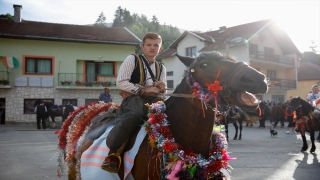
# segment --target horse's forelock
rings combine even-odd
[[[229,55],[223,54],[219,52],[215,51],[205,51],[200,53],[199,53],[197,57],[196,56],[196,61],[200,61],[205,59],[209,60],[207,59],[214,60],[221,60],[226,59],[236,62],[238,61],[235,58],[235,57]]]

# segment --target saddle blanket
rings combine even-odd
[[[109,149],[106,144],[106,139],[109,133],[114,126],[115,125],[109,125],[106,130],[98,139],[94,140],[93,144],[82,154],[81,159],[81,164],[80,171],[82,180],[120,180],[120,179],[117,173],[110,173],[100,168],[106,156],[108,155]],[[142,142],[146,135],[145,127],[143,125],[138,134],[134,145],[131,150],[124,153],[123,161],[124,169],[124,179],[127,180],[134,180],[134,179],[131,173],[132,168],[134,164],[134,159],[137,153]]]

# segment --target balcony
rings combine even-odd
[[[283,65],[285,67],[293,67],[295,66],[295,62],[294,58],[284,56],[280,55],[272,54],[267,54],[261,51],[249,51],[250,57],[250,61],[258,62],[262,63],[267,64]]]
[[[294,80],[285,79],[275,78],[268,78],[268,84],[270,88],[274,88],[285,89],[289,90],[291,89],[295,89],[297,88],[296,81]]]
[[[114,88],[116,87],[116,83],[117,75],[115,74],[97,74],[77,73],[58,73],[58,89],[71,88],[77,88],[84,89],[92,87],[93,88],[109,87]]]
[[[7,71],[0,71],[0,88],[11,88],[11,86],[9,82],[9,72]]]

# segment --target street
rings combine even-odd
[[[320,159],[316,156],[320,154],[320,143],[316,142],[317,149],[315,154],[309,154],[310,143],[308,134],[307,139],[309,143],[309,147],[308,151],[304,153],[300,152],[302,145],[302,141],[299,134],[285,134],[286,128],[276,128],[278,135],[277,137],[270,137],[269,129],[270,123],[266,122],[267,127],[264,129],[258,129],[258,123],[254,123],[254,127],[243,127],[242,140],[233,140],[234,133],[234,129],[233,125],[229,125],[229,138],[230,138],[228,150],[230,156],[238,158],[235,160],[231,160],[230,164],[233,168],[231,175],[231,180],[315,180],[320,178]],[[0,152],[1,156],[0,167],[0,179],[3,180],[59,180],[64,180],[68,179],[65,172],[60,179],[57,177],[56,166],[57,163],[56,158],[57,142],[58,136],[54,134],[55,129],[38,130],[32,126],[26,126],[22,127],[15,125],[8,126],[3,124],[0,128]]]

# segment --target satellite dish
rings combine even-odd
[[[242,41],[244,39],[241,37],[238,37],[234,38],[230,41],[233,42],[238,43]]]

